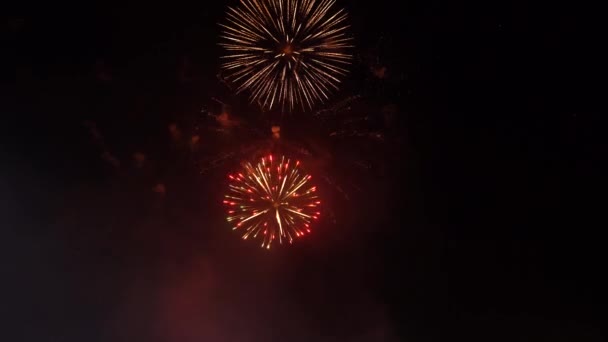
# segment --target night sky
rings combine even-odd
[[[1,15],[2,69],[0,96],[4,133],[0,141],[1,287],[2,341],[598,341],[605,317],[604,243],[597,233],[601,225],[581,218],[575,209],[584,203],[574,180],[600,174],[591,154],[577,148],[577,135],[588,141],[597,128],[579,131],[577,119],[596,111],[593,86],[595,53],[587,55],[592,38],[575,35],[583,21],[567,8],[533,6],[522,0],[498,4],[427,1],[337,1],[348,13],[355,44],[353,65],[340,90],[312,111],[288,113],[263,112],[243,94],[236,94],[218,79],[221,52],[218,36],[226,8],[237,0],[128,4],[55,4],[4,11]],[[264,153],[277,146],[286,153],[300,154],[324,195],[323,217],[310,237],[268,251],[230,231],[221,202],[227,183],[226,174],[257,153]],[[214,119],[223,109],[229,112],[232,125]],[[270,126],[281,125],[281,139],[272,140]],[[343,109],[338,103],[355,96]]]

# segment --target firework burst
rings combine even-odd
[[[347,71],[345,67],[350,64],[352,56],[346,51],[351,47],[351,39],[345,34],[348,27],[345,23],[347,15],[343,9],[334,10],[335,0],[241,0],[240,6],[227,10],[227,24],[220,24],[224,30],[221,36],[223,41],[220,45],[227,51],[222,67],[227,73],[227,79],[238,86],[237,91],[249,90],[251,101],[255,101],[265,108],[271,109],[276,105],[292,110],[297,106],[312,108],[314,103],[326,100],[332,90],[337,90],[340,79]]]
[[[303,173],[299,168],[299,161],[294,162],[284,157],[277,159],[271,155],[263,158],[254,166],[250,163],[246,163],[242,173],[229,175],[229,192],[225,197],[223,202],[227,208],[227,221],[233,224],[233,230],[241,230],[243,239],[260,237],[262,241],[261,247],[269,249],[273,241],[293,243],[294,238],[310,233],[310,226],[313,220],[319,219],[320,214],[319,209],[320,201],[317,196],[316,187],[310,184],[311,176]]]

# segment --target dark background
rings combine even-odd
[[[245,95],[233,96],[216,79],[219,68],[218,26],[228,2],[169,2],[161,4],[58,4],[10,10],[1,14],[3,80],[0,97],[3,121],[1,184],[2,341],[599,341],[605,306],[602,240],[593,233],[596,227],[574,214],[582,201],[573,180],[589,176],[594,164],[575,149],[578,116],[594,112],[594,55],[586,49],[592,38],[576,34],[583,22],[572,9],[530,5],[520,0],[503,4],[426,1],[339,1],[349,11],[356,47],[354,68],[335,100],[357,93],[386,139],[381,143],[366,140],[333,142],[302,114],[281,118],[284,140],[308,139],[332,156],[331,167],[324,170],[336,180],[350,178],[360,189],[346,200],[328,186],[326,191],[336,223],[327,218],[310,237],[291,247],[265,251],[240,240],[225,227],[216,196],[222,192],[225,172],[239,160],[201,174],[207,156],[250,142],[237,131],[222,140],[202,128],[213,125],[199,113],[214,95],[238,103],[236,117],[266,133],[273,119],[246,105]],[[192,154],[167,129],[174,123],[187,138],[201,130],[201,152]],[[350,174],[346,156],[374,161],[372,171]],[[394,120],[382,121],[377,115],[387,108],[396,108]],[[134,153],[146,155],[145,167],[137,168]],[[374,76],[372,69],[386,66],[386,77]]]

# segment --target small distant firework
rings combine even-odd
[[[222,67],[226,72],[226,79],[238,85],[237,92],[249,89],[251,99],[265,108],[272,109],[274,105],[280,105],[283,110],[287,106],[291,111],[297,106],[312,108],[314,103],[328,99],[330,91],[338,89],[339,78],[347,73],[346,67],[351,61],[352,57],[347,51],[351,46],[351,39],[345,34],[348,27],[345,23],[347,15],[343,9],[334,10],[335,0],[241,0],[241,6],[227,10],[227,24],[221,24],[224,30],[221,36],[223,41],[220,45],[227,51]]]
[[[254,166],[250,163],[246,163],[242,173],[232,174],[228,176],[230,180],[229,191],[223,202],[227,208],[227,221],[233,225],[233,230],[241,230],[243,239],[260,237],[262,241],[261,247],[269,249],[273,241],[293,243],[294,238],[303,236],[311,232],[311,223],[320,217],[319,206],[321,202],[317,194],[315,186],[311,186],[310,182],[311,176],[303,173],[299,168],[299,161],[292,161],[284,157],[276,158],[271,155],[263,158]]]

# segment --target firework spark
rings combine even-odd
[[[301,237],[310,232],[311,223],[320,217],[319,207],[321,203],[318,197],[315,186],[311,186],[310,182],[311,176],[303,173],[299,168],[299,161],[294,162],[284,157],[277,159],[271,155],[263,158],[254,166],[250,163],[245,163],[244,172],[230,175],[229,193],[225,197],[223,202],[227,208],[227,221],[233,224],[233,230],[242,230],[244,239],[261,237],[262,241],[261,247],[269,249],[273,241],[277,240],[281,244],[285,241],[292,243],[295,237]]]
[[[347,51],[351,46],[351,39],[345,34],[348,27],[345,23],[347,15],[343,9],[333,10],[335,0],[241,0],[240,6],[227,10],[227,24],[220,24],[224,30],[221,36],[223,41],[220,45],[227,51],[222,68],[227,71],[227,79],[238,85],[237,92],[249,89],[251,101],[255,101],[265,108],[271,109],[276,105],[293,110],[295,106],[312,108],[314,103],[326,100],[332,90],[337,90],[340,78],[346,74],[346,67],[351,61],[352,57]]]

